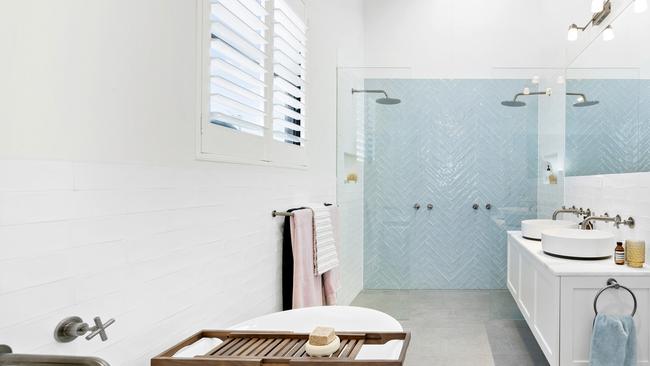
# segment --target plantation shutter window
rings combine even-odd
[[[263,137],[265,124],[265,106],[266,92],[265,75],[267,71],[265,67],[266,53],[266,26],[265,22],[266,10],[261,2],[253,0],[212,0],[210,7],[211,38],[210,53],[210,122],[223,127]]]
[[[275,140],[301,146],[305,141],[305,105],[304,100],[305,80],[306,34],[306,26],[300,18],[288,5],[284,0],[275,0],[274,8],[273,39],[273,135]]]
[[[197,152],[199,159],[268,165],[305,166],[306,156],[304,149],[306,138],[305,98],[306,24],[291,5],[303,10],[303,3],[292,0],[198,0],[202,5],[200,39],[201,100],[200,127],[198,131]]]

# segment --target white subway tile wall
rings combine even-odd
[[[271,211],[312,202],[335,202],[335,181],[319,180],[301,171],[197,162],[179,166],[160,166],[148,164],[111,164],[16,160],[0,160],[0,343],[8,343],[19,353],[89,354],[103,357],[113,365],[146,365],[153,355],[193,332],[205,328],[223,328],[243,320],[281,309],[281,218],[271,218]],[[54,326],[64,318],[72,314],[91,322],[94,315],[118,320],[108,330],[109,341],[79,339],[69,344],[57,344],[52,337]],[[360,290],[362,258],[344,259],[341,303],[349,303]],[[362,247],[345,250],[362,251]]]
[[[595,228],[615,233],[617,241],[623,241],[627,239],[635,239],[644,240],[650,246],[650,172],[636,173],[565,177],[565,204],[569,206],[573,205],[577,207],[590,208],[599,216],[607,212],[611,217],[619,213],[624,219],[631,216],[636,220],[636,226],[632,229],[622,225],[618,230],[610,223],[597,222]],[[570,215],[565,215],[563,219],[570,219]],[[650,258],[650,249],[645,254]]]

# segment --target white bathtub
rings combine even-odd
[[[372,332],[400,332],[404,330],[397,320],[382,312],[367,308],[344,306],[323,306],[306,308],[274,313],[248,320],[229,328],[235,330],[256,330],[279,331],[290,331],[304,333],[308,333],[318,326],[330,326],[341,332],[361,331]],[[402,340],[392,340],[383,345],[363,345],[356,359],[370,360],[375,359],[398,359],[402,348]],[[207,344],[204,351],[201,347],[197,347],[195,351],[197,355],[206,353],[215,344]],[[193,357],[192,350],[186,350],[179,352],[174,357]]]

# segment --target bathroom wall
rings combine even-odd
[[[589,5],[579,1],[502,0],[497,2],[480,0],[448,1],[443,0],[373,0],[365,2],[366,56],[368,66],[413,67],[413,78],[494,78],[493,67],[565,67],[567,63],[567,51],[566,31],[569,24],[590,18]]]
[[[521,89],[526,80],[493,80],[371,79],[366,81],[366,89],[385,89],[389,95],[401,98],[403,103],[388,106],[374,103],[375,96],[366,96],[366,143],[364,189],[365,197],[365,252],[364,281],[366,288],[385,289],[456,289],[505,288],[506,231],[518,229],[521,220],[536,217],[538,138],[538,105],[536,97],[526,98],[527,107],[513,108],[501,106],[500,101],[512,99],[513,94]],[[412,208],[416,202],[422,206],[419,210]],[[471,207],[474,203],[480,204],[476,211]],[[430,211],[426,207],[429,202],[434,206]],[[491,210],[485,207],[490,202]]]
[[[617,241],[623,241],[627,239],[637,239],[644,240],[650,244],[650,172],[634,173],[566,177],[565,204],[592,209],[596,214],[600,215],[606,212],[611,216],[619,214],[624,218],[631,216],[635,219],[636,223],[634,230],[622,225],[618,230],[610,223],[596,222],[596,228],[614,233]],[[564,215],[563,219],[578,220],[573,215]],[[646,262],[650,257],[650,250],[646,250]]]
[[[0,2],[0,44],[4,45],[0,68],[0,243],[0,341],[10,345],[18,352],[100,355],[113,365],[147,365],[151,356],[197,329],[226,327],[233,323],[280,309],[280,250],[281,218],[272,218],[269,212],[310,202],[335,202],[335,171],[336,67],[363,63],[363,23],[361,0],[306,1],[310,40],[308,101],[310,114],[309,169],[296,170],[195,161],[196,89],[196,10],[194,1],[156,0],[95,2],[79,1],[12,0]],[[108,342],[79,340],[69,344],[56,344],[51,336],[57,322],[70,315],[118,320],[108,331]],[[345,279],[363,266],[359,259],[344,261],[341,303],[348,303],[362,285]],[[331,18],[337,18],[337,27],[331,28]]]

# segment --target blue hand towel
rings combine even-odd
[[[637,347],[635,326],[633,318],[629,315],[621,316],[602,314],[598,314],[595,320],[592,334],[590,356],[590,366],[636,366],[637,362],[636,347]]]

